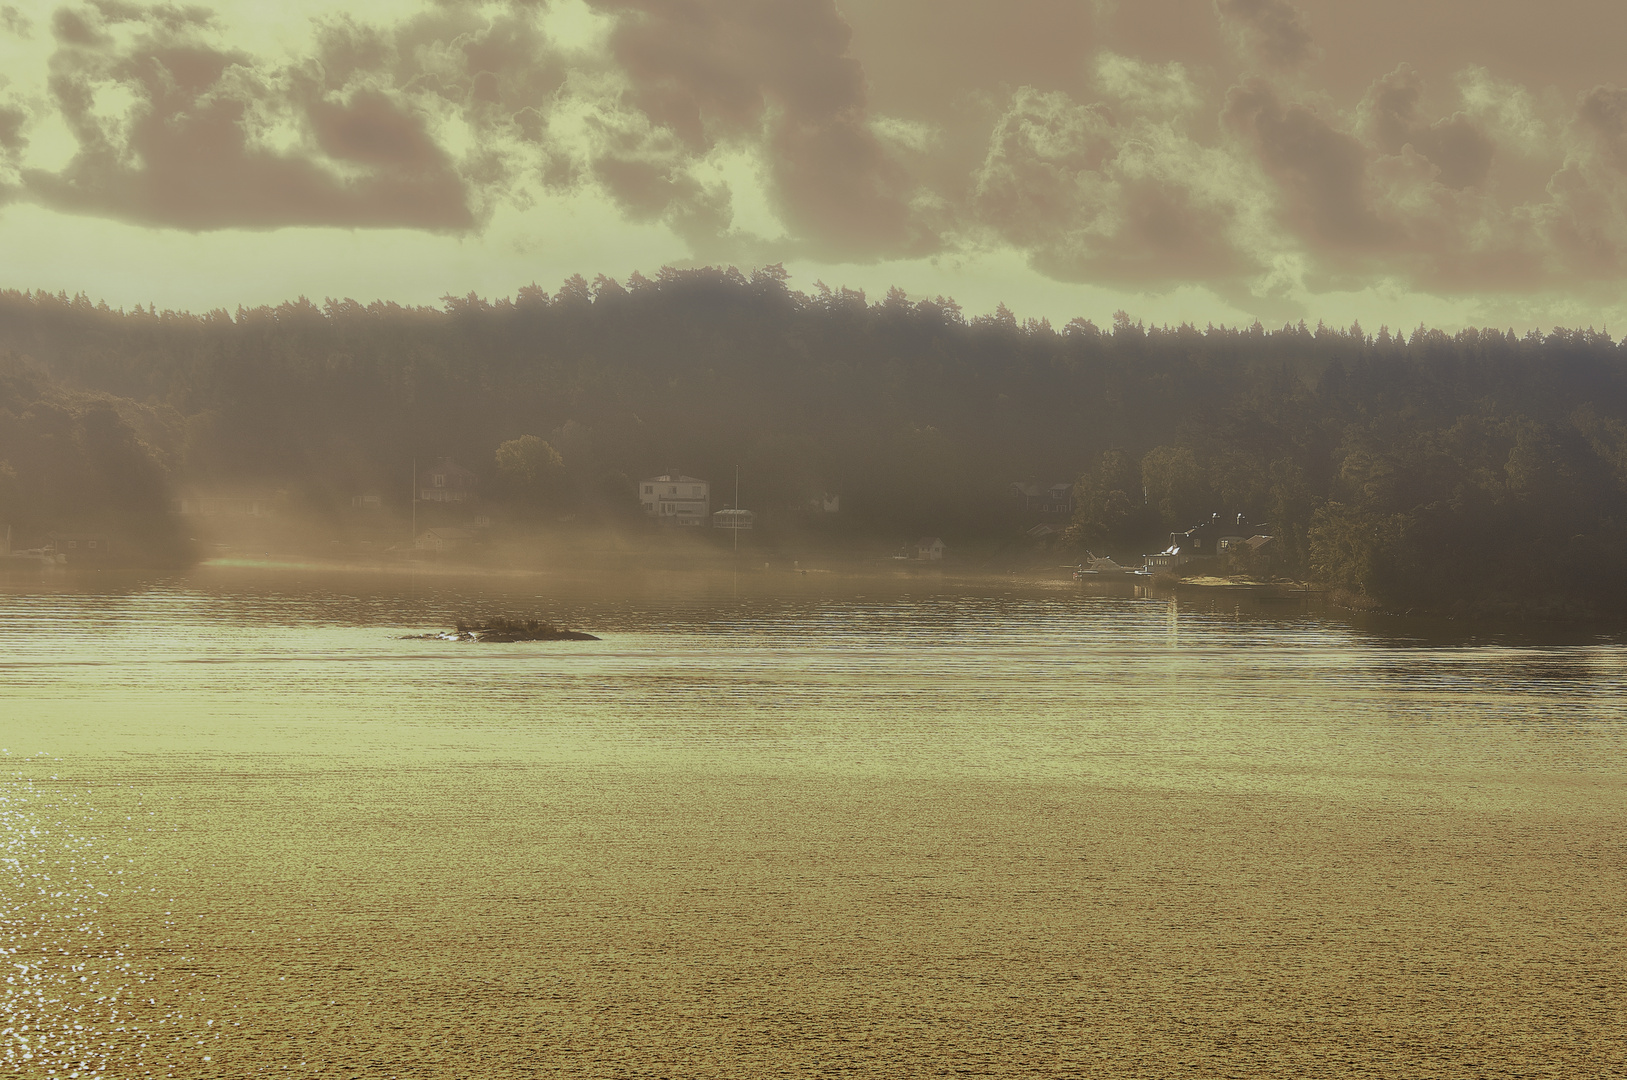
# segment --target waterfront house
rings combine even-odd
[[[181,515],[193,517],[266,517],[271,515],[275,494],[267,492],[245,491],[190,491],[181,496],[175,506]]]
[[[104,562],[112,556],[111,541],[106,533],[51,533],[48,538],[48,549],[58,560],[71,564],[92,564]]]
[[[741,509],[725,509],[712,513],[712,527],[720,529],[730,529],[748,531],[754,528],[755,515],[753,511]]]
[[[459,466],[449,458],[444,458],[428,470],[418,474],[418,486],[417,497],[420,502],[447,503],[466,503],[478,500],[479,477],[471,471]]]
[[[419,550],[435,554],[444,554],[462,549],[472,543],[477,536],[472,530],[461,528],[443,527],[426,530],[416,538],[414,546]]]
[[[1150,571],[1172,570],[1199,558],[1210,558],[1221,554],[1235,546],[1243,544],[1265,527],[1262,523],[1251,523],[1244,513],[1226,516],[1216,513],[1209,518],[1188,529],[1170,533],[1170,545],[1162,552],[1144,557],[1144,568]]]
[[[709,482],[674,471],[640,481],[639,488],[640,504],[647,513],[666,524],[700,526],[707,525],[710,515]]]
[[[946,548],[941,539],[937,537],[922,537],[916,544],[916,558],[925,561],[936,561],[943,559]]]
[[[1073,491],[1074,485],[1070,482],[1062,482],[1045,485],[1034,483],[1014,482],[1009,485],[1008,491],[1016,508],[1026,514],[1035,514],[1051,517],[1069,517],[1074,509]]]

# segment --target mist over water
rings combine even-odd
[[[0,1063],[26,1075],[189,1076],[1160,1076],[1607,1075],[1627,1070],[1627,849],[1627,646],[1616,640],[1477,640],[1402,620],[1364,626],[1292,605],[1250,611],[1031,583],[790,575],[418,576],[204,568],[184,576],[103,582],[10,582],[0,593],[0,746],[6,747],[2,942],[18,963]],[[496,645],[403,639],[467,615],[543,615],[604,640]]]

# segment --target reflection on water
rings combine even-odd
[[[6,977],[0,992],[5,1026],[0,1029],[0,1067],[31,1076],[96,1076],[129,1077],[169,1075],[179,1063],[212,1061],[210,1049],[219,1036],[213,1022],[188,1014],[195,995],[162,966],[138,968],[105,921],[104,906],[131,908],[137,893],[156,891],[142,882],[133,858],[113,853],[91,795],[51,772],[31,777],[28,765],[55,768],[55,762],[23,763],[0,783],[0,941]],[[167,910],[163,920],[148,919],[146,934],[161,933],[175,924]]]
[[[778,576],[659,576],[627,581],[203,572],[109,587],[37,583],[0,595],[0,737],[16,772],[4,792],[8,1063],[23,1074],[135,1076],[930,1075],[1464,1075],[1497,1061],[1534,1075],[1607,1075],[1623,1063],[1627,790],[1627,648],[1593,637],[1562,643],[1331,618],[1299,606],[1160,599],[1064,585]],[[401,638],[491,612],[547,616],[605,640],[490,646]]]

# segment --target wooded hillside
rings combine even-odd
[[[551,444],[560,473],[544,497],[585,516],[631,505],[634,479],[674,469],[720,481],[744,465],[753,508],[786,520],[820,492],[840,492],[844,528],[872,536],[992,537],[1011,527],[1004,488],[1012,481],[1080,479],[1075,542],[1134,553],[1208,513],[1244,511],[1270,522],[1283,541],[1278,570],[1309,573],[1393,605],[1604,614],[1627,600],[1627,353],[1601,332],[1368,334],[1360,328],[1146,328],[1119,314],[1111,325],[1019,323],[1005,309],[968,320],[951,300],[912,302],[896,289],[877,304],[850,290],[791,291],[781,272],[702,269],[588,283],[575,277],[554,294],[531,285],[511,299],[448,298],[440,310],[338,300],[203,314],[110,310],[83,297],[0,292],[0,481],[9,519],[36,530],[65,517],[124,516],[159,537],[157,494],[167,483],[268,483],[296,487],[312,503],[345,501],[356,490],[398,490],[408,462],[450,455],[503,489],[496,448],[526,434]]]

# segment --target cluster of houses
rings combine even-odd
[[[1150,572],[1173,570],[1196,559],[1223,555],[1237,549],[1260,551],[1274,543],[1274,537],[1264,533],[1265,523],[1251,522],[1244,513],[1224,517],[1216,512],[1211,518],[1186,530],[1170,533],[1170,546],[1162,552],[1143,557],[1143,568]]]

